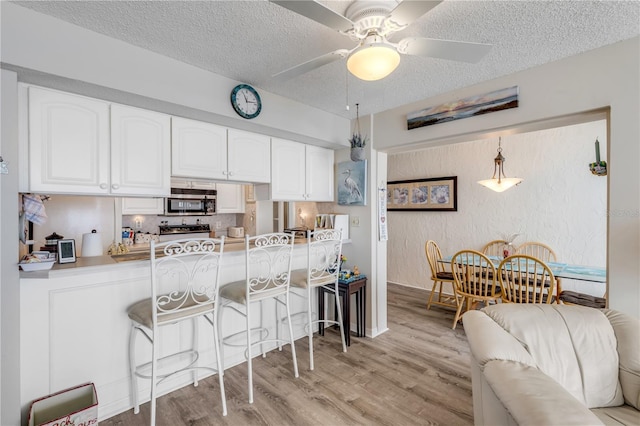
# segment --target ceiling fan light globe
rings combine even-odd
[[[396,69],[400,62],[400,55],[394,47],[386,44],[369,44],[361,47],[354,51],[349,57],[347,61],[347,68],[353,75],[360,79],[367,81],[372,81],[379,80],[389,75]]]

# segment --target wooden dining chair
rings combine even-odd
[[[557,258],[556,254],[552,248],[545,244],[538,242],[525,242],[519,246],[516,250],[516,254],[521,254],[531,256],[541,260],[546,263],[550,261],[552,262],[556,262]]]
[[[433,285],[428,300],[427,307],[428,311],[433,304],[456,309],[458,308],[458,300],[455,294],[455,281],[452,273],[446,270],[444,263],[440,262],[443,258],[438,244],[432,240],[428,240],[425,244],[425,251],[431,274],[431,280],[433,280]],[[444,283],[451,283],[451,295],[443,294],[442,287]],[[432,300],[437,292],[437,300]]]
[[[466,312],[475,308],[480,301],[486,304],[493,302],[496,303],[501,299],[501,294],[500,289],[495,280],[495,266],[489,258],[480,252],[473,250],[462,250],[455,254],[451,261],[451,267],[455,282],[456,299],[458,299],[456,315],[455,315],[452,328],[455,329],[460,318],[463,305],[466,303]]]
[[[539,242],[526,242],[518,247],[515,254],[522,254],[531,256],[541,260],[546,263],[549,262],[557,262],[557,257],[555,251],[549,246],[543,243]],[[556,295],[561,294],[562,290],[561,280],[556,277],[557,291]]]
[[[506,303],[557,303],[557,282],[553,273],[547,264],[541,260],[532,256],[517,254],[506,258],[500,263],[498,270],[498,275],[502,296],[502,301]]]
[[[503,249],[505,244],[508,244],[508,241],[504,240],[493,240],[484,246],[481,251],[484,255],[489,256],[494,256],[502,258],[503,256]]]

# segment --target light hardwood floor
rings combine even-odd
[[[229,415],[222,417],[217,377],[210,377],[200,382],[198,387],[188,386],[157,399],[158,425],[297,425],[469,425],[473,423],[468,343],[462,325],[452,330],[453,311],[436,307],[427,312],[426,307],[429,292],[391,284],[388,288],[388,331],[373,339],[352,337],[347,353],[341,351],[339,333],[329,330],[324,337],[314,336],[315,371],[309,371],[308,348],[306,339],[297,340],[296,346],[300,377],[293,377],[289,347],[268,353],[266,358],[254,358],[254,405],[247,402],[246,363],[229,369],[224,376]],[[149,421],[149,404],[145,403],[137,416],[130,410],[102,422],[101,426],[146,425]]]

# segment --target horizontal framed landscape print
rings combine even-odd
[[[411,113],[407,115],[407,128],[408,130],[450,121],[518,107],[518,86],[514,86],[479,95],[473,96],[448,103],[427,108]]]
[[[406,211],[421,211],[425,210],[438,211],[457,211],[457,176],[450,177],[430,178],[422,179],[387,182],[387,210]]]

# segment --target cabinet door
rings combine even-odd
[[[272,138],[272,170],[271,193],[271,199],[281,201],[296,201],[305,200],[306,187],[305,180],[306,182],[305,171],[306,167],[305,162],[305,145],[301,143],[280,139]]]
[[[216,212],[220,214],[227,213],[244,213],[245,211],[244,186],[240,184],[231,184],[217,183],[216,186],[217,191]]]
[[[308,201],[334,201],[334,151],[329,149],[308,145],[306,147],[306,184],[305,199]]]
[[[228,129],[228,149],[227,153],[228,167],[228,180],[246,182],[269,183],[271,179],[270,140],[268,136],[232,129]]]
[[[170,117],[164,114],[121,105],[113,104],[111,108],[111,194],[145,195],[150,196],[165,196],[170,194]]]
[[[122,198],[122,215],[149,214],[163,214],[164,212],[163,198],[128,198]]]
[[[31,191],[42,193],[66,193],[109,194],[109,107],[108,103],[83,97],[38,88],[29,87],[29,144],[30,156],[29,160],[30,180],[29,187]]]
[[[171,143],[172,151],[171,166],[172,176],[215,179],[227,179],[227,128],[207,123],[172,116],[172,139]]]

